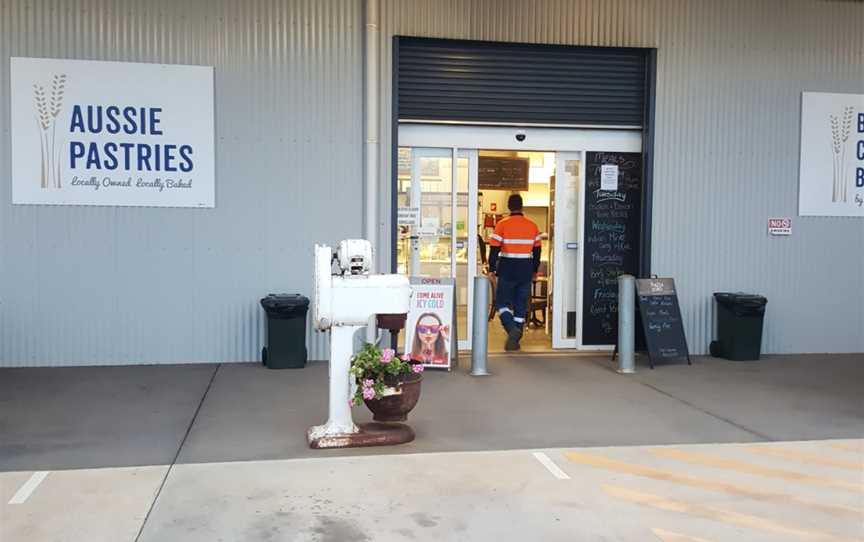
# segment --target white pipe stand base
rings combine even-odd
[[[353,336],[362,326],[349,326],[334,326],[330,329],[331,335],[331,353],[329,369],[329,417],[326,424],[311,427],[307,432],[307,439],[311,448],[316,449],[392,445],[413,441],[415,437],[413,430],[407,425],[398,423],[374,423],[355,425],[352,420],[350,402],[350,361],[353,354]]]
[[[396,445],[414,441],[415,433],[409,426],[399,423],[383,423],[373,422],[369,423],[359,424],[357,432],[353,433],[312,435],[316,427],[311,428],[307,434],[310,448],[317,449],[343,448]]]

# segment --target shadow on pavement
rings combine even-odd
[[[491,377],[472,378],[462,369],[452,373],[426,372],[420,403],[408,420],[417,433],[417,441],[395,448],[313,451],[305,443],[306,427],[326,421],[327,363],[315,362],[303,369],[272,371],[255,364],[13,369],[0,369],[0,470],[45,470],[171,464],[180,449],[178,463],[195,463],[375,454],[597,446],[856,438],[864,434],[864,406],[859,387],[864,378],[864,355],[824,356],[778,356],[747,363],[696,357],[693,366],[679,365],[660,366],[653,372],[641,366],[634,376],[617,375],[609,358],[531,357],[490,357]],[[355,421],[371,419],[363,407],[355,409]]]
[[[106,367],[0,369],[0,471],[21,470],[42,470],[170,464],[174,457],[218,364]]]

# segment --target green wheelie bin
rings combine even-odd
[[[299,294],[270,294],[260,300],[261,305],[267,314],[267,341],[262,350],[262,361],[265,366],[271,369],[304,368],[307,360],[306,335],[306,316],[308,311],[309,299]]]
[[[738,361],[758,360],[760,357],[764,317],[767,300],[764,296],[742,293],[729,293],[719,292],[713,294],[717,304],[717,333],[718,339],[710,343],[710,352],[712,356]]]

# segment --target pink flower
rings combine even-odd
[[[400,357],[401,360],[405,362],[409,362],[411,359],[411,358],[410,354],[406,352],[401,356]]]
[[[370,388],[374,385],[374,381],[371,379],[365,379],[362,383],[362,387],[365,389]]]
[[[412,371],[415,373],[422,373],[424,370],[424,366],[421,364],[416,364],[412,365]]]
[[[371,400],[375,398],[375,393],[374,389],[370,388],[364,388],[363,391],[363,395],[364,399]]]
[[[380,358],[381,364],[386,364],[390,362],[393,358],[396,352],[392,349],[388,348],[382,351]]]
[[[353,399],[349,399],[348,402],[349,408],[351,408],[355,406],[354,399],[352,398]]]

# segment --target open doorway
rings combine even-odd
[[[399,273],[419,277],[441,278],[452,277],[455,283],[456,317],[455,327],[460,349],[471,349],[473,277],[488,274],[489,241],[496,224],[508,216],[507,201],[511,194],[518,193],[523,197],[525,215],[537,224],[541,237],[541,257],[537,277],[533,280],[521,350],[525,352],[547,352],[556,347],[553,338],[557,320],[553,306],[554,257],[556,156],[562,154],[550,151],[522,151],[502,149],[463,149],[424,147],[400,147],[396,205],[401,209],[417,209],[416,225],[398,224],[396,239],[396,269]],[[494,282],[492,278],[488,305],[482,311],[488,330],[490,352],[503,352],[506,338],[494,308],[495,299]]]
[[[524,206],[523,214],[537,225],[541,235],[541,256],[537,275],[532,282],[523,337],[521,343],[521,350],[527,352],[546,352],[552,350],[552,291],[553,277],[552,253],[554,230],[554,210],[553,203],[555,176],[555,153],[540,151],[478,150],[478,274],[488,274],[489,241],[496,225],[508,216],[507,201],[510,195],[517,194],[522,196]],[[491,277],[490,307],[487,314],[489,343],[488,348],[490,352],[503,352],[506,336],[495,311],[495,278]]]

